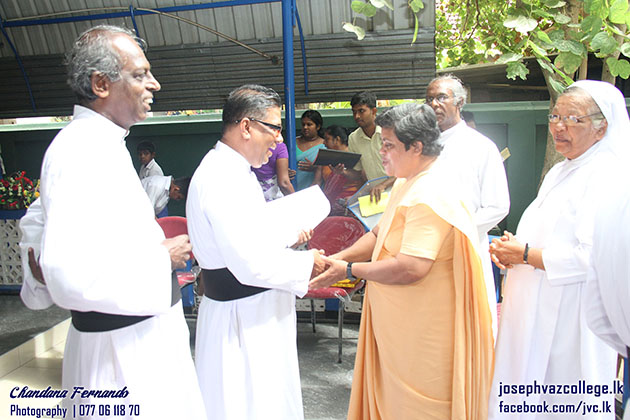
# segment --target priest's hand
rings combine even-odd
[[[324,250],[320,250],[312,249],[311,252],[312,252],[314,257],[314,261],[311,275],[311,279],[324,271],[326,267],[326,264],[323,258],[324,252]]]
[[[190,258],[190,254],[192,250],[192,245],[190,244],[188,235],[184,234],[171,238],[165,239],[162,243],[168,250],[171,260],[172,269],[186,268],[186,263]]]
[[[40,267],[38,258],[35,257],[34,249],[29,247],[28,250],[28,264],[32,274],[35,279],[39,282],[45,285],[46,283],[44,279],[43,274]]]
[[[327,266],[326,271],[313,278],[309,284],[309,289],[313,290],[321,288],[328,287],[337,282],[347,278],[346,271],[348,263],[345,261],[323,256],[322,258]]]

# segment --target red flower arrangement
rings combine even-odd
[[[6,210],[18,210],[27,208],[39,195],[39,180],[36,184],[30,179],[25,176],[25,171],[19,171],[9,176],[0,180],[0,208]]]

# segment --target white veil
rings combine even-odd
[[[603,145],[614,153],[620,159],[624,160],[629,157],[630,147],[630,121],[627,110],[625,100],[622,93],[613,85],[607,82],[591,80],[582,80],[574,83],[569,87],[578,87],[589,93],[599,107],[607,121],[608,125],[607,132],[601,141]]]

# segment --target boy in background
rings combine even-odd
[[[178,201],[185,199],[187,195],[191,177],[183,177],[175,179],[171,176],[150,176],[141,180],[142,185],[152,204],[156,217],[163,217],[168,216],[167,205],[170,199]]]
[[[141,164],[141,167],[139,171],[139,177],[141,180],[147,177],[152,176],[165,176],[161,168],[155,160],[155,147],[153,143],[148,141],[144,141],[138,144],[137,149],[138,158]]]

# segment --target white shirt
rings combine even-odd
[[[74,120],[56,136],[45,154],[41,177],[41,200],[46,224],[42,241],[41,264],[50,294],[57,305],[67,309],[129,315],[148,315],[168,311],[171,305],[171,263],[168,251],[161,243],[164,239],[163,231],[156,222],[152,206],[134,170],[124,139],[127,131],[101,115],[87,108],[76,106]],[[95,165],[104,167],[96,173],[108,173],[108,176],[88,177],[80,175],[94,172]],[[97,160],[86,159],[79,156],[100,156]],[[106,167],[116,167],[117,171],[107,171]],[[89,139],[85,139],[85,133],[90,133]]]
[[[172,176],[148,176],[148,177],[141,179],[141,183],[151,202],[154,209],[155,215],[157,215],[168,205],[170,188],[172,180]]]
[[[23,276],[23,282],[20,294],[22,300],[27,307],[34,310],[45,309],[54,304],[46,286],[35,279],[30,269],[28,262],[28,248],[33,248],[36,259],[40,254],[40,248],[44,225],[44,219],[40,198],[31,203],[25,215],[20,219],[19,226],[22,236],[21,240],[19,244],[21,253],[21,260]]]
[[[64,399],[63,405],[86,404],[139,404],[140,416],[132,415],[128,410],[120,419],[148,419],[169,420],[175,418],[203,420],[206,415],[190,352],[188,331],[181,304],[171,305],[171,263],[168,251],[162,244],[164,234],[155,219],[152,207],[135,172],[124,138],[126,131],[98,113],[80,106],[75,106],[73,121],[56,136],[45,154],[41,179],[41,200],[44,218],[44,229],[40,262],[50,295],[57,305],[67,309],[127,315],[154,315],[143,321],[126,327],[104,332],[80,332],[72,324],[69,329],[63,360],[62,389],[73,389],[74,385],[90,389],[121,389],[126,386],[130,392],[127,397],[115,401],[90,397],[83,399]],[[81,174],[93,172],[109,176],[86,177]],[[97,160],[85,159],[85,156],[100,156]]]
[[[464,196],[464,200],[473,213],[474,219],[478,228],[480,241],[485,240],[487,249],[487,232],[503,219],[509,213],[510,203],[508,187],[503,161],[497,147],[494,142],[469,126],[463,121],[442,132],[439,140],[444,147],[438,160],[450,166],[454,176],[456,176],[462,186],[461,192]]]
[[[287,244],[274,234],[274,226],[282,221],[276,216],[267,213],[265,199],[259,184],[246,159],[223,142],[218,142],[215,148],[206,155],[192,178],[187,201],[186,212],[188,220],[188,228],[195,256],[202,268],[209,269],[228,267],[241,284],[285,290],[299,296],[306,294],[313,263],[311,252],[299,252],[286,248]]]
[[[495,143],[462,121],[441,134],[439,141],[444,147],[436,163],[444,167],[453,177],[454,185],[460,185],[459,194],[471,212],[477,227],[479,239],[479,251],[482,262],[488,300],[493,322],[493,331],[496,339],[497,329],[496,291],[490,256],[488,251],[489,245],[488,232],[508,214],[510,203],[507,179],[502,159]]]
[[[152,176],[163,176],[164,174],[161,168],[153,158],[148,164],[142,165],[139,171],[139,178],[142,179]]]
[[[303,419],[303,413],[296,341],[295,295],[302,296],[306,293],[313,264],[312,252],[296,251],[287,248],[287,238],[277,226],[283,223],[284,217],[269,210],[274,202],[266,203],[262,190],[246,159],[220,140],[204,158],[191,180],[186,209],[189,231],[194,253],[201,267],[207,269],[228,268],[242,284],[263,287],[272,289],[249,297],[223,302],[203,297],[198,316],[195,354],[198,377],[205,403],[209,407],[208,420],[232,420]]]

